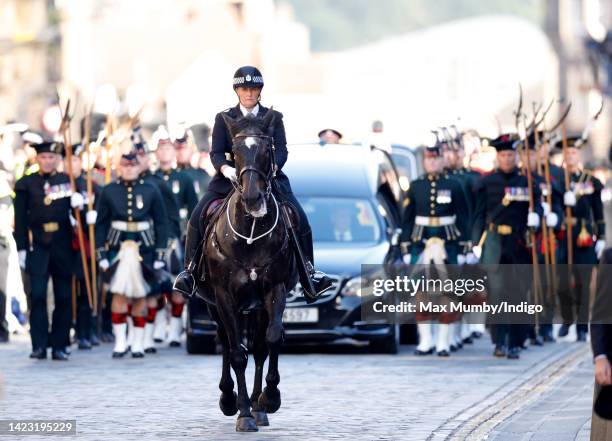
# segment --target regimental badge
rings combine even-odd
[[[138,209],[143,209],[144,207],[144,202],[143,198],[141,194],[137,194],[136,197],[136,205]]]
[[[172,191],[174,194],[178,194],[180,191],[180,185],[179,181],[175,180],[173,180],[172,183]]]
[[[451,190],[445,189],[438,189],[437,193],[436,202],[439,204],[447,204],[452,202]]]

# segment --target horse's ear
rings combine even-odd
[[[276,118],[276,112],[274,111],[272,106],[271,106],[266,114],[263,119],[263,131],[269,135],[272,136],[274,132],[274,126]]]
[[[221,115],[227,127],[232,138],[233,138],[238,134],[239,130],[237,123],[237,120],[231,117],[225,113],[222,113]]]

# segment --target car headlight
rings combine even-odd
[[[346,296],[361,297],[361,284],[362,280],[359,276],[348,280],[347,282],[341,291],[341,295]]]

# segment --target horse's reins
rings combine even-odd
[[[230,180],[231,184],[241,197],[244,191],[241,181],[243,174],[249,171],[260,175],[264,180],[266,184],[265,201],[271,196],[275,204],[276,212],[275,221],[270,229],[254,238],[253,235],[257,218],[254,218],[249,237],[243,235],[238,232],[231,223],[230,212],[230,204],[227,205],[226,212],[228,224],[233,233],[240,238],[245,239],[247,244],[249,245],[271,233],[277,227],[280,211],[277,200],[272,192],[272,181],[276,176],[276,172],[275,149],[273,143],[273,137],[266,135],[236,135],[233,139],[240,138],[248,138],[246,137],[265,139],[272,142],[268,145],[271,151],[270,170],[266,173],[251,165],[244,167],[240,172],[236,180]]]

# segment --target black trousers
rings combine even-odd
[[[77,279],[76,287],[77,291],[76,293],[77,309],[76,327],[75,330],[77,339],[90,339],[95,329],[95,324],[93,318],[93,313],[87,296],[85,280],[83,279]]]
[[[5,292],[0,288],[0,342],[3,341],[8,340],[9,336],[8,323],[6,319],[6,304],[7,298]],[[11,313],[11,311],[8,312]]]
[[[42,275],[29,275],[31,291],[30,289],[31,302],[30,321],[32,345],[33,349],[45,349],[50,345],[55,350],[64,350],[66,343],[69,339],[69,333],[71,322],[71,276],[55,271]],[[47,305],[47,288],[49,276],[52,280],[55,307],[52,316],[51,333],[49,329]]]

